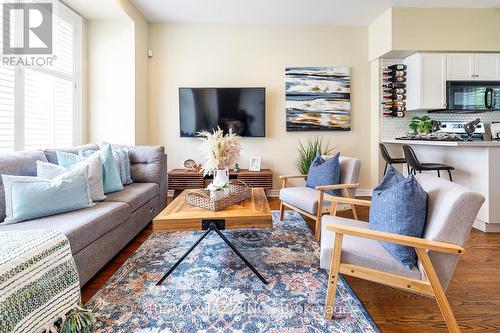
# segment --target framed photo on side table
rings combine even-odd
[[[249,171],[259,171],[261,170],[261,166],[262,158],[261,156],[255,156],[251,157],[250,165],[249,167]]]

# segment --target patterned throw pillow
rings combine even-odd
[[[370,212],[370,229],[396,234],[417,237],[422,237],[426,221],[427,203],[427,194],[417,181],[415,177],[411,175],[406,178],[390,165],[386,174],[381,182],[373,191]],[[417,257],[414,248],[382,241],[380,242],[389,253],[404,265],[410,269],[416,264]]]
[[[119,148],[121,149],[117,149],[113,150],[113,156],[117,164],[120,174],[121,181],[123,185],[127,185],[132,183],[130,167],[131,163],[130,162],[129,153],[128,149],[124,148]]]
[[[335,185],[339,183],[340,177],[340,160],[339,162],[340,153],[338,153],[334,156],[327,160],[323,159],[319,153],[318,153],[310,166],[307,178],[306,186],[308,187],[315,188],[316,186],[329,185]],[[341,190],[327,190],[326,193],[336,196],[341,196]]]

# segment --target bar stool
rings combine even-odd
[[[448,173],[450,181],[453,181],[451,171],[455,169],[455,168],[446,164],[436,163],[420,163],[413,149],[408,145],[404,143],[403,148],[404,154],[408,164],[411,168],[411,170],[415,175],[417,170],[421,173],[423,171],[437,171],[438,177],[440,177],[440,171],[445,169]]]
[[[385,161],[386,162],[384,170],[384,176],[386,173],[388,165],[397,164],[402,164],[407,163],[407,162],[405,158],[395,158],[391,157],[387,149],[384,144],[380,143],[379,144],[380,152],[382,157]],[[410,173],[410,168],[408,164],[407,164],[408,176]]]

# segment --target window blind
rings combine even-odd
[[[53,65],[41,67],[20,65],[12,68],[0,65],[0,151],[26,150],[53,147],[69,146],[80,143],[79,135],[81,131],[80,112],[80,87],[79,83],[81,67],[81,18],[68,8],[58,1],[53,1],[53,52],[54,58]],[[6,29],[2,23],[0,33],[2,39]],[[15,42],[13,34],[11,30],[11,41]]]

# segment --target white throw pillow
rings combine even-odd
[[[70,170],[80,169],[84,166],[88,166],[89,172],[89,184],[92,201],[103,201],[106,197],[104,193],[103,182],[102,162],[99,156],[92,156],[72,166]],[[65,173],[68,171],[67,169],[61,166],[46,162],[37,161],[37,176],[43,178],[52,179]]]

